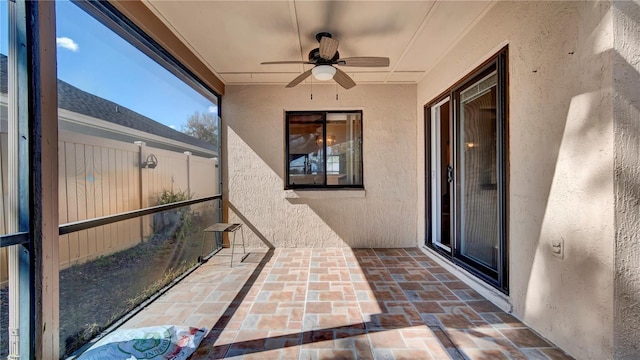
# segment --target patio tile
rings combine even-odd
[[[448,314],[438,314],[437,316],[440,321],[444,327],[458,329],[465,329],[474,327],[474,324],[470,321],[464,316],[460,315]]]
[[[317,314],[305,314],[303,318],[302,326],[302,330],[308,331],[313,330],[318,330],[320,329],[319,320],[319,315]]]
[[[262,286],[262,290],[267,291],[280,291],[284,289],[284,287],[285,283],[281,282],[269,282],[271,283],[266,283]]]
[[[509,360],[509,357],[499,350],[469,350],[464,353],[472,360]]]
[[[419,282],[413,282],[409,281],[407,282],[400,282],[399,285],[403,290],[421,290],[423,289],[423,285]]]
[[[514,346],[509,340],[498,338],[497,337],[490,340],[493,341],[498,345],[499,349],[510,356],[514,360],[524,360],[529,358],[521,351]]]
[[[323,291],[319,293],[319,301],[339,301],[344,300],[344,294],[340,291]]]
[[[453,343],[456,348],[461,349],[465,351],[471,349],[477,349],[478,347],[477,343],[473,341],[473,339],[468,336],[466,332],[462,330],[452,329],[448,329],[446,333],[449,338]]]
[[[415,293],[420,300],[423,301],[440,301],[447,300],[447,299],[441,292],[437,291],[427,291],[421,290],[423,291],[415,291]]]
[[[305,312],[311,314],[330,314],[332,311],[332,307],[330,302],[307,302]]]
[[[444,309],[446,313],[453,313],[457,308],[466,306],[466,303],[461,301],[441,301],[437,303]]]
[[[315,330],[313,331],[307,331],[302,334],[302,349],[314,349],[325,348],[334,349],[334,337],[335,333],[331,330]]]
[[[449,360],[450,358],[448,353],[441,343],[438,339],[428,339],[425,340],[429,353],[433,359],[444,360]]]
[[[318,352],[318,359],[321,360],[325,359],[329,360],[350,360],[354,359],[355,355],[353,350],[348,350],[334,349],[330,350],[320,349]]]
[[[400,314],[404,314],[408,319],[412,325],[419,325],[423,324],[422,319],[420,315],[411,302],[386,302],[385,305],[388,313],[395,314],[395,313]]]
[[[427,350],[419,349],[394,349],[393,351],[394,359],[399,360],[405,360],[426,359],[431,359],[431,355]]]
[[[210,314],[217,315],[222,314],[227,307],[229,303],[221,302],[214,302],[210,303],[206,302],[199,305],[193,312],[195,314],[207,314],[212,315]]]
[[[549,347],[550,345],[544,340],[537,335],[532,331],[528,329],[500,329],[503,335],[517,346],[522,348],[541,347]]]
[[[544,340],[511,315],[503,312],[438,265],[418,249],[365,249],[332,248],[328,249],[275,249],[267,262],[266,251],[260,250],[232,268],[228,268],[228,257],[210,260],[124,325],[130,327],[170,324],[201,326],[211,329],[191,359],[428,359],[571,359],[567,355]]]
[[[392,331],[369,332],[369,337],[371,344],[374,349],[385,348],[406,348],[406,345],[402,336],[400,330],[390,330]]]
[[[501,340],[505,342],[503,344],[509,342],[502,335],[499,331],[490,327],[478,327],[466,331],[468,336],[472,338],[475,343],[476,343],[478,348],[483,349],[503,349],[506,347],[497,342]]]
[[[268,297],[268,301],[272,302],[291,301],[294,299],[294,292],[292,291],[280,291],[276,292],[270,292],[270,294]]]
[[[416,309],[419,313],[427,313],[425,314],[434,313],[444,313],[445,311],[439,304],[438,302],[432,301],[419,301],[417,302],[412,302],[412,304]]]
[[[280,352],[279,360],[286,360],[297,359],[299,356],[300,349],[299,345],[294,347],[290,347],[282,349]],[[263,360],[265,359],[264,357]]]
[[[230,282],[224,282],[220,283],[216,289],[216,291],[232,291],[236,292],[241,288],[243,284],[240,282],[235,282],[235,278],[234,281]]]
[[[329,290],[330,288],[330,282],[309,282],[308,287],[309,290]]]
[[[549,360],[549,358],[538,349],[532,348],[528,348],[524,349],[520,349],[524,357],[525,355],[525,359],[532,360]]]
[[[372,316],[371,317],[371,321],[367,324],[367,328],[377,329],[384,328],[388,329],[408,327],[412,325],[406,315],[402,314],[377,314]]]
[[[275,313],[278,308],[278,303],[274,303],[268,302],[270,303],[254,303],[250,311],[251,314],[271,314]]]
[[[555,348],[548,348],[546,349],[540,349],[540,351],[552,360],[567,360],[572,359],[572,358],[559,349]]]
[[[514,317],[510,315],[505,313],[500,312],[498,313],[492,314],[494,315],[499,319],[500,323],[510,327],[526,327],[525,325]]]
[[[487,300],[481,300],[477,301],[467,301],[466,303],[477,312],[480,313],[488,313],[486,312],[500,313],[502,312],[499,308],[489,301]]]
[[[469,307],[467,306],[463,306],[459,307],[454,307],[451,309],[451,313],[465,316],[466,318],[475,323],[485,323],[484,319],[477,313]]]
[[[248,315],[244,320],[242,323],[241,328],[243,330],[255,330],[260,319],[260,315]]]
[[[288,325],[289,317],[288,315],[259,315],[259,319],[256,325],[256,329],[263,329],[267,330],[272,329],[287,329]]]

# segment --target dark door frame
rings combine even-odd
[[[424,106],[425,182],[425,245],[442,255],[456,265],[464,268],[502,292],[508,294],[508,204],[509,185],[508,176],[509,168],[508,159],[508,47],[505,47],[438,96]],[[450,211],[451,221],[450,228],[452,252],[448,252],[433,244],[432,234],[433,228],[432,220],[433,214],[432,204],[431,161],[431,108],[450,96],[450,121],[454,131],[449,135],[455,141],[451,145],[454,173],[457,173],[457,148],[458,118],[460,104],[459,97],[460,92],[472,84],[493,71],[497,72],[498,80],[496,97],[497,167],[498,211],[498,219],[499,253],[497,270],[490,269],[460,254],[459,245],[457,220],[454,219],[458,210],[454,199],[457,195],[455,190],[450,194],[452,198]],[[455,175],[453,187],[457,188]]]

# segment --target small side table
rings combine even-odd
[[[242,238],[243,256],[240,262],[242,262],[248,255],[246,252],[245,247],[244,234],[242,226],[244,224],[238,223],[217,223],[210,226],[203,230],[203,238],[207,232],[220,232],[222,233],[226,232],[233,233],[233,240],[229,242],[232,250],[230,267],[234,266],[233,265],[233,258],[234,254],[235,244],[236,231],[240,228]]]

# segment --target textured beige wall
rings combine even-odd
[[[615,207],[616,229],[615,272],[615,323],[614,342],[616,359],[640,359],[640,276],[640,1],[614,1],[612,8],[614,41],[613,62],[613,98],[615,169]]]
[[[509,44],[509,145],[510,149],[509,238],[510,297],[514,314],[550,340],[579,359],[604,359],[613,357],[613,252],[614,245],[613,184],[613,129],[611,97],[611,58],[612,36],[609,4],[596,2],[498,2],[483,19],[460,40],[425,77],[418,86],[418,109],[504,46]],[[418,125],[418,197],[424,197],[424,157],[423,120],[421,116]],[[564,259],[552,256],[550,242],[558,239],[564,240]],[[420,203],[418,214],[418,237],[420,244],[424,239],[424,204]]]
[[[359,85],[348,91],[340,89],[337,101],[335,84],[327,85],[313,84],[313,100],[310,99],[311,86],[301,85],[290,90],[281,85],[249,86],[227,86],[222,108],[223,138],[223,178],[226,210],[229,221],[242,221],[249,227],[248,238],[250,246],[303,247],[398,247],[415,246],[416,234],[416,93],[416,85]],[[343,197],[354,194],[347,192],[329,192],[318,198],[287,198],[283,180],[285,172],[284,151],[284,111],[289,110],[363,110],[363,145],[365,197]]]

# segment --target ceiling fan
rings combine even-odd
[[[313,68],[304,72],[291,81],[286,87],[290,88],[296,86],[312,74],[318,80],[328,80],[333,79],[345,89],[350,89],[357,84],[344,72],[333,65],[357,67],[388,67],[390,62],[388,57],[355,57],[341,58],[337,50],[338,46],[338,41],[332,38],[332,34],[327,32],[320,32],[315,36],[320,46],[310,51],[308,61],[280,61],[262,62],[263,65],[276,64],[304,64],[315,65]]]

